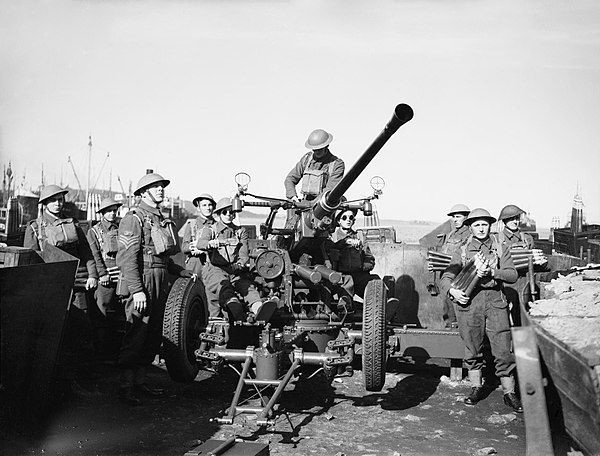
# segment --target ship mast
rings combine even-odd
[[[86,214],[89,210],[90,202],[90,192],[91,170],[91,166],[92,146],[92,142],[91,133],[89,136],[89,141],[88,145],[89,149],[88,156],[88,171],[87,178],[86,199]]]

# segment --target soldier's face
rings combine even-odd
[[[488,237],[490,229],[490,224],[488,221],[481,219],[482,220],[477,220],[472,223],[470,227],[472,233],[474,237],[480,240],[484,240]]]
[[[451,220],[453,225],[455,229],[458,229],[462,227],[466,218],[466,215],[461,213],[456,213],[452,215],[452,219]]]
[[[232,208],[223,208],[219,213],[220,218],[221,220],[224,224],[228,224],[232,222],[235,217],[234,212],[233,214]]]
[[[60,214],[64,205],[64,195],[60,194],[62,195],[57,195],[50,198],[45,202],[46,208],[47,211],[54,215]]]
[[[520,221],[520,215],[507,219],[505,219],[504,222],[506,227],[513,232],[518,230],[519,225]]]
[[[116,218],[118,210],[118,206],[109,206],[103,213],[103,217],[109,222],[114,222]]]
[[[164,199],[164,186],[162,182],[154,184],[147,188],[144,192],[142,196],[148,198],[155,203],[158,204],[162,203]]]
[[[326,145],[326,147],[319,149],[314,149],[313,152],[313,156],[318,159],[322,158],[326,153],[328,151],[328,147]]]
[[[200,212],[204,217],[211,217],[214,211],[214,204],[213,202],[209,200],[204,199],[199,201],[198,208]]]
[[[352,227],[354,225],[355,221],[355,216],[353,212],[351,211],[345,211],[340,217],[339,222],[340,226],[344,229],[348,229]]]

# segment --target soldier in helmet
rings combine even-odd
[[[27,224],[24,240],[24,247],[39,251],[43,251],[47,244],[53,245],[79,259],[81,264],[77,275],[87,277],[83,288],[74,288],[71,304],[68,309],[58,362],[58,377],[63,386],[68,388],[76,394],[85,395],[90,386],[90,363],[93,353],[86,290],[93,290],[97,285],[98,274],[88,241],[76,219],[65,216],[64,211],[66,190],[56,185],[48,185],[42,189],[39,201],[43,208],[41,216]]]
[[[332,189],[342,179],[345,169],[344,161],[330,153],[329,146],[333,139],[333,135],[321,129],[315,129],[308,137],[304,145],[309,150],[290,171],[284,181],[287,199],[297,202],[303,200],[311,201],[323,192]],[[301,182],[300,198],[296,190],[296,185]],[[287,225],[289,226],[289,219]]]
[[[450,232],[439,235],[439,251],[443,253],[451,255],[466,241],[470,234],[470,229],[463,223],[471,210],[464,204],[455,204],[447,214],[450,218],[451,228]],[[443,318],[447,327],[449,327],[457,321],[453,305],[447,296],[442,296],[443,302]],[[428,270],[433,271],[432,263],[428,263]]]
[[[200,234],[205,226],[211,226],[216,222],[212,215],[215,209],[216,203],[213,197],[208,194],[201,194],[192,201],[193,205],[197,208],[198,215],[196,219],[188,221],[186,224],[182,241],[182,252],[187,256],[186,263],[186,267],[191,270],[200,275],[202,270],[202,266],[206,260],[206,255],[204,250],[200,250],[197,246]]]
[[[146,370],[152,363],[159,349],[162,339],[162,322],[168,293],[167,286],[167,272],[184,277],[192,277],[193,273],[176,265],[170,257],[179,251],[179,245],[175,234],[173,221],[165,218],[160,210],[160,206],[164,199],[164,190],[170,181],[155,173],[148,173],[140,179],[133,194],[140,198],[139,205],[125,215],[119,225],[118,249],[116,260],[122,276],[123,286],[119,293],[127,296],[125,307],[128,328],[124,336],[118,359],[121,374],[119,397],[123,402],[132,405],[141,404],[136,392],[151,397],[159,397],[164,395],[164,390],[150,387],[146,384]]]
[[[232,203],[230,198],[226,197],[218,201],[215,210],[217,221],[213,226],[204,226],[197,243],[197,248],[207,252],[208,261],[203,270],[203,281],[208,291],[218,297],[220,306],[228,315],[231,321],[245,321],[247,317],[245,306],[238,298],[238,294],[242,296],[257,321],[268,321],[275,310],[277,304],[271,301],[263,302],[257,289],[249,273],[249,263],[248,234],[245,228],[234,224],[235,214],[232,209]]]
[[[116,262],[116,256],[118,249],[118,228],[119,220],[117,216],[118,211],[122,204],[110,197],[102,200],[97,212],[101,215],[101,219],[88,231],[87,236],[99,276],[99,283],[95,293],[96,306],[90,309],[90,315],[94,331],[95,347],[97,351],[107,361],[112,359],[115,343],[116,333],[114,332],[118,307],[118,297],[116,293],[116,287],[118,276],[118,268]]]
[[[521,231],[520,227],[521,223],[521,219],[525,211],[515,205],[510,204],[504,207],[500,212],[499,219],[502,223],[498,236],[505,249],[534,249],[535,245],[533,237],[529,234]],[[519,327],[520,323],[520,299],[521,293],[528,282],[527,279],[527,269],[522,269],[518,271],[519,277],[514,286],[506,287],[505,291],[509,304],[510,312],[513,324]],[[536,264],[536,270],[546,270],[547,259],[543,256]]]
[[[485,335],[489,338],[492,354],[495,359],[496,374],[500,379],[504,395],[504,403],[518,413],[523,411],[520,400],[516,394],[514,372],[516,366],[514,355],[511,351],[512,343],[507,305],[503,292],[504,283],[514,283],[517,279],[517,273],[508,250],[503,248],[496,236],[490,234],[490,227],[496,220],[486,209],[478,208],[470,212],[464,223],[470,228],[471,234],[464,245],[453,254],[450,265],[443,274],[441,280],[442,292],[453,300],[458,321],[459,332],[465,344],[465,362],[468,368],[472,391],[463,401],[468,405],[474,405],[485,397],[482,380],[482,371],[484,364],[482,349]],[[464,266],[475,264],[475,287],[469,295],[453,281]]]

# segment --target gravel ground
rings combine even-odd
[[[192,384],[174,384],[161,366],[156,366],[149,375],[152,384],[167,388],[169,393],[165,398],[148,400],[140,407],[125,406],[116,399],[117,371],[114,367],[105,367],[99,372],[98,391],[90,397],[73,397],[59,404],[45,428],[35,436],[23,431],[19,434],[2,429],[4,454],[117,455],[121,454],[158,455],[182,455],[188,450],[211,438],[224,439],[234,435],[245,440],[268,443],[271,455],[440,455],[521,455],[526,453],[525,430],[522,415],[515,414],[503,404],[501,389],[490,388],[488,397],[473,408],[465,406],[461,400],[470,390],[468,383],[449,381],[447,368],[436,365],[418,365],[390,361],[384,389],[377,394],[364,391],[360,370],[351,377],[336,378],[330,386],[320,373],[309,379],[301,377],[295,380],[281,400],[275,425],[266,429],[260,428],[250,416],[238,417],[233,425],[217,425],[210,418],[222,416],[230,401],[237,380],[232,370],[220,375],[201,373]],[[557,455],[578,455],[568,440],[558,431],[554,433]]]

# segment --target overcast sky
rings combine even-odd
[[[304,152],[306,136],[317,127],[333,133],[332,152],[345,160],[348,169],[382,130],[399,102],[411,105],[416,115],[394,135],[347,194],[351,197],[369,194],[369,178],[380,174],[388,183],[378,204],[381,218],[443,221],[450,206],[458,202],[487,208],[496,216],[505,204],[517,204],[530,213],[540,226],[550,226],[553,215],[566,222],[578,184],[584,200],[588,222],[600,222],[600,3],[596,0],[560,1],[474,1],[468,0],[324,1],[0,1],[0,152],[2,165],[11,161],[19,182],[24,174],[33,188],[40,184],[42,162],[48,181],[77,186],[67,160],[70,155],[84,188],[87,182],[88,134],[93,138],[92,182],[97,179],[107,153],[111,153],[97,185],[118,189],[117,175],[127,188],[151,168],[172,181],[168,193],[188,199],[207,191],[220,198],[235,191],[234,174],[243,170],[252,176],[250,192],[283,197],[283,178]]]

